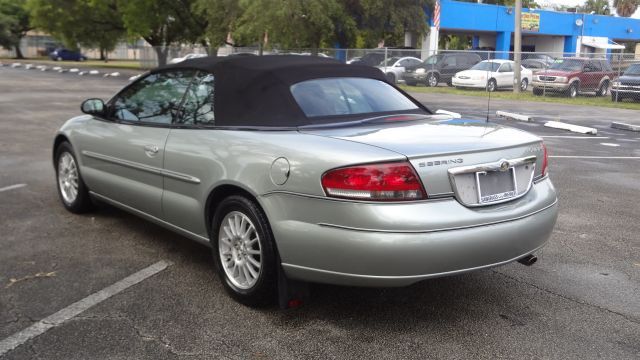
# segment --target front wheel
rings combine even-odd
[[[249,306],[261,306],[268,305],[274,302],[277,288],[277,274],[276,251],[273,238],[267,218],[259,207],[251,200],[241,195],[233,195],[223,200],[218,207],[212,222],[211,241],[213,255],[217,271],[227,292],[239,302]]]
[[[415,81],[413,81],[405,80],[406,85],[411,86],[417,86],[417,82]]]
[[[438,85],[439,79],[438,81],[438,77],[434,72],[430,73],[429,74],[427,77],[426,85],[430,87],[435,87]]]
[[[527,90],[528,86],[528,81],[525,77],[524,79],[522,79],[520,86],[520,90],[524,92],[525,91]]]
[[[575,98],[578,94],[578,86],[576,83],[572,83],[566,93],[569,98]]]
[[[78,164],[71,145],[67,142],[63,142],[57,147],[55,159],[57,190],[64,207],[69,211],[75,213],[84,213],[91,209],[92,203],[86,186],[83,181],[80,173]]]
[[[497,84],[495,79],[490,79],[487,84],[487,91],[492,92],[496,90],[497,88]]]
[[[543,89],[539,88],[535,88],[535,86],[532,91],[534,95],[539,96],[543,95]]]

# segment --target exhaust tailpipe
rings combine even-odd
[[[538,259],[536,255],[530,254],[518,260],[517,261],[522,264],[528,266],[530,266],[536,263]]]

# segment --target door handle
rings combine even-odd
[[[145,152],[152,154],[154,154],[158,153],[159,149],[158,146],[154,145],[145,145],[144,148]]]

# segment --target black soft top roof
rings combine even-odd
[[[373,67],[343,64],[334,59],[311,56],[287,55],[270,55],[266,56],[230,57],[207,57],[190,59],[153,70],[152,73],[172,69],[194,69],[212,73],[215,78],[214,108],[217,126],[247,126],[288,127],[312,124],[300,108],[290,92],[290,85],[303,81],[318,78],[341,77],[361,77],[386,81],[383,72]]]

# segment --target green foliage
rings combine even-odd
[[[168,45],[181,43],[195,43],[204,41],[204,31],[207,27],[206,18],[201,14],[192,12],[195,0],[116,0],[118,9],[125,27],[130,37],[141,37],[153,46],[158,56],[158,60],[160,67],[166,63]]]
[[[266,37],[269,44],[275,44],[284,48],[318,48],[322,44],[330,44],[335,41],[341,36],[340,32],[353,33],[355,24],[351,18],[347,15],[341,2],[337,0],[245,0],[239,2],[244,9],[243,15],[239,18],[237,29],[233,36],[242,43],[263,43]]]
[[[352,16],[360,16],[359,26],[369,46],[377,45],[380,40],[384,40],[386,46],[396,46],[403,45],[403,39],[405,31],[410,31],[420,36],[426,34],[427,30],[426,17],[425,13],[423,9],[433,4],[432,0],[360,0],[361,12]]]
[[[610,15],[610,11],[609,4],[608,0],[586,0],[584,4],[578,7],[579,12],[588,13],[594,12],[594,14],[603,15]]]
[[[245,9],[239,0],[196,0],[192,8],[194,13],[201,14],[204,20],[207,24],[205,31],[204,36],[210,46],[216,48],[226,43],[228,34],[233,32],[236,29],[238,21]]]
[[[640,0],[614,0],[613,5],[616,10],[617,14],[622,17],[631,17],[637,10],[640,4]]]
[[[0,0],[0,46],[9,49],[13,48],[16,49],[17,57],[22,59],[22,55],[20,52],[19,45],[21,38],[25,36],[27,32],[31,29],[29,22],[29,14],[25,7],[25,0]]]
[[[125,31],[124,26],[118,13],[115,0],[27,0],[27,8],[30,12],[32,25],[51,34],[63,42],[67,47],[75,49],[79,46],[94,47],[107,51],[112,50],[119,40],[123,38]]]

